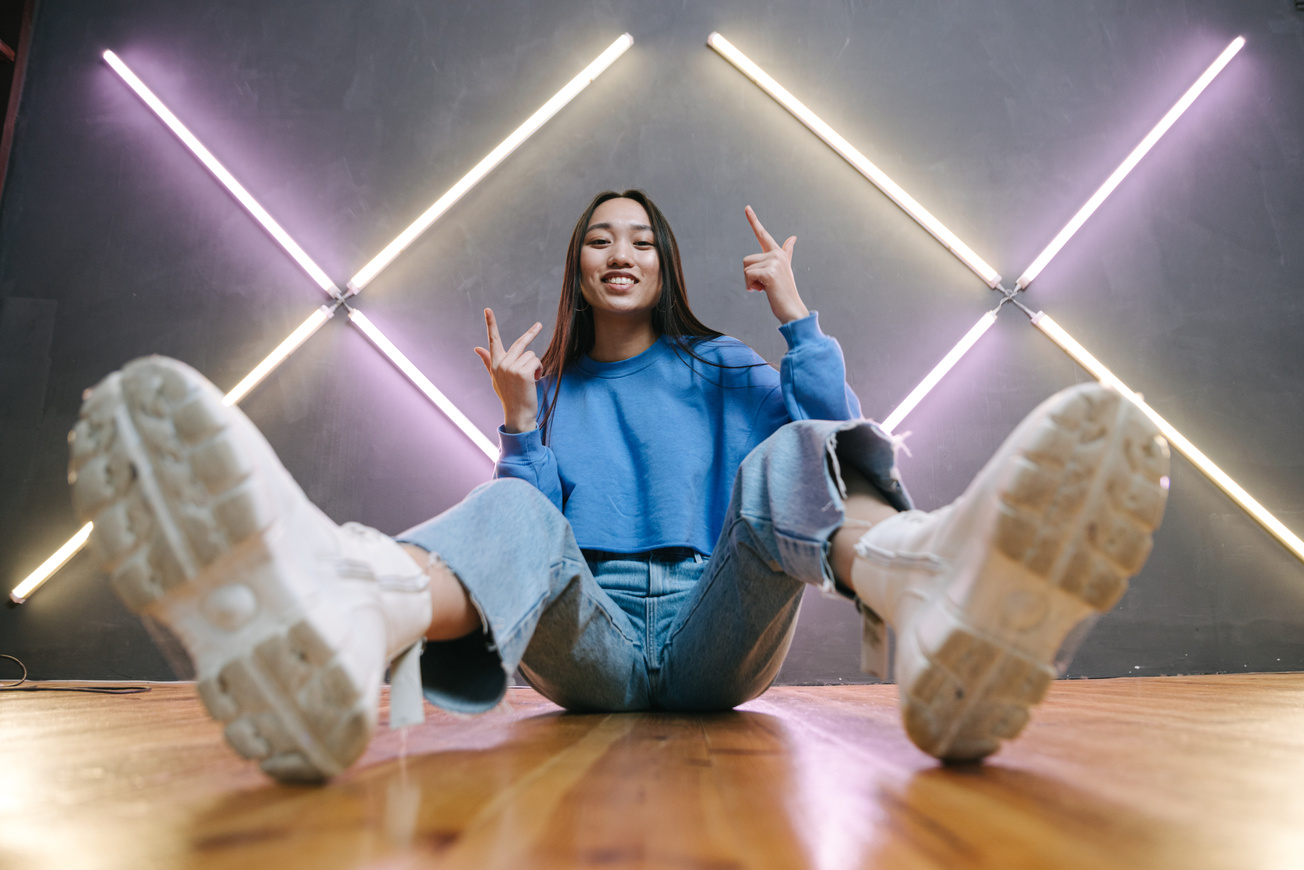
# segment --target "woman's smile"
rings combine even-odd
[[[586,302],[593,307],[596,316],[607,315],[649,317],[659,300],[661,291],[660,262],[649,217],[642,205],[631,199],[615,198],[604,202],[595,209],[587,229],[580,257],[581,291]]]

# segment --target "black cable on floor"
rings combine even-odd
[[[11,660],[18,664],[22,671],[22,676],[16,682],[8,683],[0,683],[0,690],[6,690],[16,688],[26,682],[27,676],[27,670],[24,664],[20,660],[13,656],[5,654],[0,654],[0,658]]]
[[[14,691],[25,692],[51,691],[58,692],[75,692],[99,694],[120,695],[142,693],[151,691],[151,687],[145,686],[23,686],[27,681],[28,672],[24,664],[16,657],[6,654],[0,654],[0,659],[7,659],[16,663],[22,670],[22,675],[17,681],[6,683],[0,683],[0,692],[10,692]]]

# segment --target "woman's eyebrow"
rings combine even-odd
[[[591,232],[595,230],[603,230],[612,231],[614,228],[612,224],[608,222],[600,222],[588,226],[586,232]],[[640,224],[632,224],[631,228],[636,231],[650,231],[653,229],[650,225]]]

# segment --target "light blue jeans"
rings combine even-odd
[[[912,507],[896,472],[892,441],[875,423],[862,421],[800,421],[783,427],[755,449],[740,466],[722,533],[710,557],[694,556],[667,561],[665,552],[622,557],[581,552],[566,517],[531,484],[501,478],[476,488],[457,506],[396,538],[437,554],[459,578],[483,619],[485,629],[458,640],[428,644],[421,660],[424,693],[433,704],[458,713],[484,712],[499,703],[517,666],[532,687],[559,705],[576,711],[726,710],[761,694],[776,677],[792,639],[804,584],[835,588],[827,557],[830,538],[844,520],[841,468],[850,464],[867,477],[899,511]]]

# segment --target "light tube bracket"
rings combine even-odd
[[[199,140],[113,51],[104,51],[102,58],[233,196],[332,299],[305,320],[224,397],[224,405],[236,405],[332,318],[347,296],[355,295],[404,249],[487,174],[605,70],[633,44],[632,36],[626,33],[621,36],[507,138],[350,281],[345,294]],[[497,461],[498,451],[489,439],[359,311],[349,308],[350,319],[378,349],[492,460]],[[86,545],[94,526],[89,522],[10,593],[13,603],[22,603]]]
[[[481,180],[600,75],[634,43],[630,33],[624,33],[477,164],[356,274],[346,285],[348,297],[358,294],[388,265]]]
[[[718,32],[711,32],[706,43],[784,108],[895,203],[941,244],[983,280],[990,288],[997,289],[1002,277],[957,236],[871,161]]]
[[[492,461],[497,462],[500,451],[493,444],[445,394],[436,387],[359,309],[349,307],[348,312],[349,319],[366,337],[378,349]]]
[[[1304,562],[1304,543],[1121,381],[1043,312],[1034,312],[1017,299],[1053,257],[1243,47],[1244,37],[1234,39],[1122,162],[1009,289],[1000,283],[1000,276],[967,248],[933,217],[850,144],[722,36],[712,32],[707,44],[765,91],[933,235],[943,245],[1004,296],[1001,305],[1011,301],[1029,316],[1033,324],[1101,382],[1112,386],[1139,406],[1181,454],[1298,558]],[[891,432],[991,325],[983,320],[995,317],[995,310],[979,321],[881,425]]]
[[[325,293],[339,299],[343,294],[320,266],[313,260],[250,193],[129,67],[112,50],[105,50],[101,56],[137,95],[246,210],[320,287]]]

